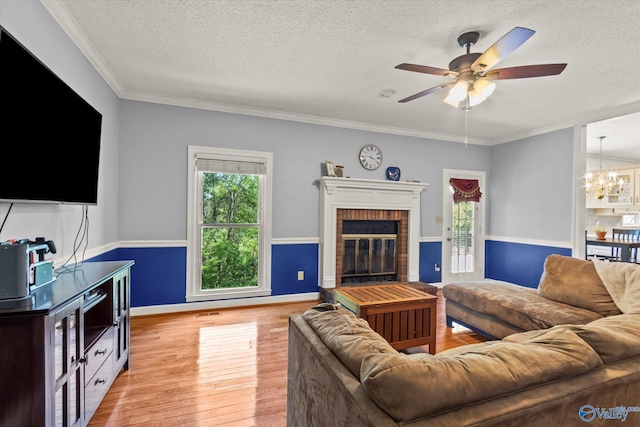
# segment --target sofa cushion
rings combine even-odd
[[[371,353],[389,353],[394,354],[398,352],[378,334],[370,328],[366,320],[358,318],[351,312],[338,305],[322,303],[304,312],[302,317],[324,343],[353,374],[356,378],[360,379],[361,362],[364,356]]]
[[[544,264],[544,270],[541,276],[537,292],[541,296],[549,299],[596,312],[604,316],[616,315],[621,313],[606,288],[591,261],[553,254],[547,257]]]
[[[573,332],[593,348],[605,364],[613,363],[621,360],[640,355],[640,314],[621,314],[600,319],[585,325],[560,325],[547,330],[530,331],[511,335],[505,338],[505,342],[535,342],[538,338],[546,333],[557,329],[566,330]]]
[[[425,354],[371,354],[363,357],[361,373],[361,383],[371,399],[396,420],[401,423],[474,402],[555,380],[573,377],[602,365],[602,361],[592,348],[572,332],[564,330],[547,331],[536,343],[511,343],[500,341],[492,341],[463,347],[465,351],[459,349],[449,350],[435,355]]]
[[[542,335],[555,328],[561,328],[567,325],[559,325],[549,329],[544,329],[527,331],[513,334],[503,338],[503,342],[521,343],[539,336]]]
[[[523,330],[531,330],[546,329],[559,324],[585,324],[603,317],[601,314],[582,308],[562,303],[537,295],[536,289],[529,288],[502,281],[492,280],[482,280],[448,284],[443,287],[443,294],[445,298],[470,309],[493,317]]]

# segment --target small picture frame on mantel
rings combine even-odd
[[[327,173],[327,176],[331,177],[335,177],[335,168],[333,162],[326,160],[328,161],[325,161]]]

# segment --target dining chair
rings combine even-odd
[[[589,254],[589,245],[587,242],[589,239],[588,231],[586,229],[585,232],[585,260],[590,260],[613,261],[614,259],[613,254],[613,250],[611,255],[605,255],[601,252],[593,253]]]
[[[640,229],[618,229],[614,228],[612,231],[612,236],[614,240],[631,241],[631,242],[640,241]],[[612,261],[620,261],[620,248],[616,247],[612,247]],[[637,248],[632,248],[630,254],[629,262],[638,262],[637,252]]]

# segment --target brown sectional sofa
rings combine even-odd
[[[443,294],[446,299],[445,306],[447,326],[452,327],[454,322],[459,323],[489,337],[500,339],[515,333],[536,329],[545,329],[560,324],[583,324],[604,317],[595,312],[555,301],[539,296],[535,289],[520,286],[506,282],[493,280],[448,284],[443,287]]]
[[[321,304],[300,315],[289,318],[287,420],[288,427],[309,426],[482,426],[556,426],[612,425],[607,415],[624,417],[626,425],[640,425],[640,378],[640,311],[623,314],[593,314],[577,324],[551,325],[556,319],[540,328],[536,322],[543,321],[531,311],[518,310],[521,321],[526,318],[536,329],[509,335],[505,339],[458,347],[432,355],[427,353],[405,354],[395,350],[363,321],[338,305]],[[556,277],[546,289],[548,295],[560,295]],[[620,310],[605,301],[609,310]],[[535,290],[525,290],[530,294],[540,297]],[[498,301],[485,303],[486,310]],[[551,274],[551,266],[544,273]],[[546,310],[555,315],[557,310]]]
[[[287,426],[347,427],[424,426],[585,426],[579,411],[586,405],[600,409],[638,406],[640,393],[640,314],[624,314],[601,319],[582,326],[562,325],[548,330],[527,332],[510,336],[505,340],[462,346],[432,355],[425,353],[407,355],[394,350],[364,322],[345,309],[335,306],[335,310],[321,311],[310,309],[303,315],[291,316],[289,322]],[[640,413],[627,413],[627,425],[640,425]],[[606,425],[602,419],[594,418],[589,425]]]
[[[559,255],[551,255],[545,260],[544,270],[537,290],[502,281],[490,280],[446,284],[443,288],[443,294],[446,299],[445,305],[447,324],[450,328],[454,321],[490,337],[500,339],[515,333],[538,329],[544,329],[563,324],[585,324],[603,317],[621,313],[606,289],[592,262]]]

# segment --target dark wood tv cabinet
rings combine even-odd
[[[86,426],[113,382],[122,369],[129,370],[130,271],[133,261],[116,261],[112,262],[86,262],[80,265],[67,267],[57,272],[57,280],[33,291],[35,302],[29,307],[6,309],[0,309],[0,426]]]

